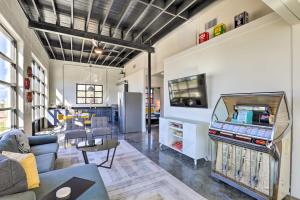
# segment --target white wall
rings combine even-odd
[[[222,23],[226,24],[228,30],[233,28],[234,16],[244,11],[248,11],[250,21],[257,19],[273,11],[260,0],[219,0],[209,6],[200,12],[191,19],[182,25],[177,28],[154,45],[155,49],[155,52],[152,56],[152,74],[155,74],[159,72],[163,71],[164,66],[163,61],[168,57],[196,45],[197,35],[201,32],[205,31],[205,23],[217,17],[218,23]],[[145,68],[147,68],[147,53],[141,53],[133,60],[129,62],[125,65],[125,71],[127,75],[134,72],[133,66]]]
[[[294,120],[293,135],[294,139],[293,146],[292,181],[292,196],[300,198],[300,174],[299,170],[300,164],[299,156],[300,126],[298,123],[300,119],[300,84],[299,80],[300,68],[300,25],[293,27],[289,25],[275,13],[272,13],[252,23],[207,42],[202,45],[189,49],[166,59],[164,64],[165,86],[165,116],[186,118],[209,122],[213,107],[222,93],[256,92],[277,91],[285,91],[287,96],[289,107],[293,111]],[[201,73],[206,73],[207,77],[208,105],[208,109],[182,108],[170,107],[167,86],[168,80]]]
[[[198,120],[209,122],[213,107],[222,93],[254,92],[273,91],[286,91],[288,97],[291,97],[291,61],[290,56],[291,52],[290,41],[290,26],[283,21],[275,14],[264,17],[268,19],[261,23],[256,23],[247,27],[242,27],[217,38],[211,40],[203,44],[187,50],[166,59],[164,71],[165,80],[164,84],[165,88],[165,116],[181,116],[182,118],[193,119],[197,118]],[[208,109],[170,107],[168,89],[167,85],[169,80],[202,73],[206,73],[207,77],[208,105]],[[280,80],[280,84],[275,84],[275,80]],[[262,21],[262,18],[257,20]],[[277,39],[281,36],[280,40]]]
[[[76,104],[76,83],[90,83],[90,68],[88,64],[70,62],[55,60],[51,60],[50,65],[50,75],[49,79],[50,85],[50,105],[62,105],[64,100],[66,106],[91,106],[84,104]],[[113,104],[117,104],[117,100],[118,86],[116,85],[118,81],[121,77],[120,73],[122,69],[114,68],[110,68],[102,66],[92,65],[91,72],[91,80],[93,84],[103,85],[103,104],[94,104],[97,106],[104,106]]]
[[[300,24],[293,27],[293,42],[292,40],[293,48],[293,83],[293,131],[293,160],[292,167],[293,165],[292,172],[292,195],[300,199],[300,162],[299,158],[300,148],[300,104],[300,78],[299,80],[300,71]]]
[[[25,96],[23,86],[23,80],[26,68],[31,65],[32,59],[32,55],[35,55],[39,62],[48,70],[49,62],[49,58],[46,52],[42,46],[38,38],[33,31],[28,28],[28,21],[23,11],[16,0],[0,0],[0,21],[8,30],[14,37],[17,41],[18,49],[18,65],[20,74],[19,75],[19,127],[24,129],[27,134],[32,134],[31,118],[32,120],[31,103],[24,102]]]

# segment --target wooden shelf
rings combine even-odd
[[[173,136],[179,138],[179,139],[183,139],[183,136],[179,136],[175,134],[173,134]]]
[[[181,131],[182,133],[183,129],[182,129],[171,126],[169,126],[169,128],[174,130]]]

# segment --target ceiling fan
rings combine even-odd
[[[100,42],[97,41],[93,39],[92,41],[93,47],[94,45],[94,49],[93,51],[97,54],[113,53],[119,53],[119,51],[112,49],[105,48],[105,49],[101,47],[100,46]],[[85,52],[89,52],[92,50],[88,49],[86,50],[82,50]]]

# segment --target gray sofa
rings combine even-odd
[[[40,187],[28,191],[0,197],[0,200],[16,200],[20,199],[25,200],[42,200],[47,194],[60,185],[73,177],[77,177],[93,181],[96,183],[77,199],[96,200],[109,200],[108,195],[98,169],[96,165],[92,164],[73,167],[58,170],[54,170],[55,164],[56,159],[59,146],[57,142],[57,136],[43,135],[45,136],[35,136],[29,137],[29,143],[31,148],[31,152],[35,155],[40,179]],[[0,144],[0,152],[6,150],[12,150],[3,148],[2,144],[2,150]]]
[[[57,154],[59,146],[57,142],[57,136],[49,135],[46,135],[42,136],[32,136],[28,137],[31,153],[33,153],[35,156],[37,164],[38,172],[40,173],[44,173],[49,171],[54,170],[55,165],[55,161],[57,157]],[[15,147],[11,147],[11,145],[17,145],[17,141],[13,142],[13,144],[9,144],[10,146],[8,147],[4,145],[3,144],[3,137],[0,142],[0,152],[5,151],[11,151],[15,152],[20,153],[17,146]],[[9,132],[4,133],[10,135],[11,134],[10,130]],[[12,130],[15,131],[17,130]]]
[[[55,169],[55,161],[57,157],[57,154],[59,146],[57,142],[57,136],[46,135],[44,136],[33,136],[29,137],[29,143],[31,148],[31,152],[35,155],[37,164],[37,168],[39,173],[44,173]]]

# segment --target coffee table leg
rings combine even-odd
[[[88,157],[87,158],[87,153],[84,151],[82,151],[83,156],[85,164],[89,164]]]
[[[113,155],[111,161],[109,169],[110,167],[111,169],[111,167],[113,163],[114,158],[117,146],[116,148],[115,146],[113,153]]]
[[[108,162],[110,151],[111,150],[108,150],[107,155],[107,156],[106,160],[98,165],[98,167],[101,167],[111,169],[115,155],[116,149],[118,147],[115,147],[113,153],[113,157],[112,155],[111,161],[109,165],[110,166],[104,166],[105,163]]]
[[[105,164],[107,162],[108,162],[110,151],[108,148],[107,153],[106,160],[101,163],[98,165],[96,166],[101,167],[106,167],[102,165]]]

